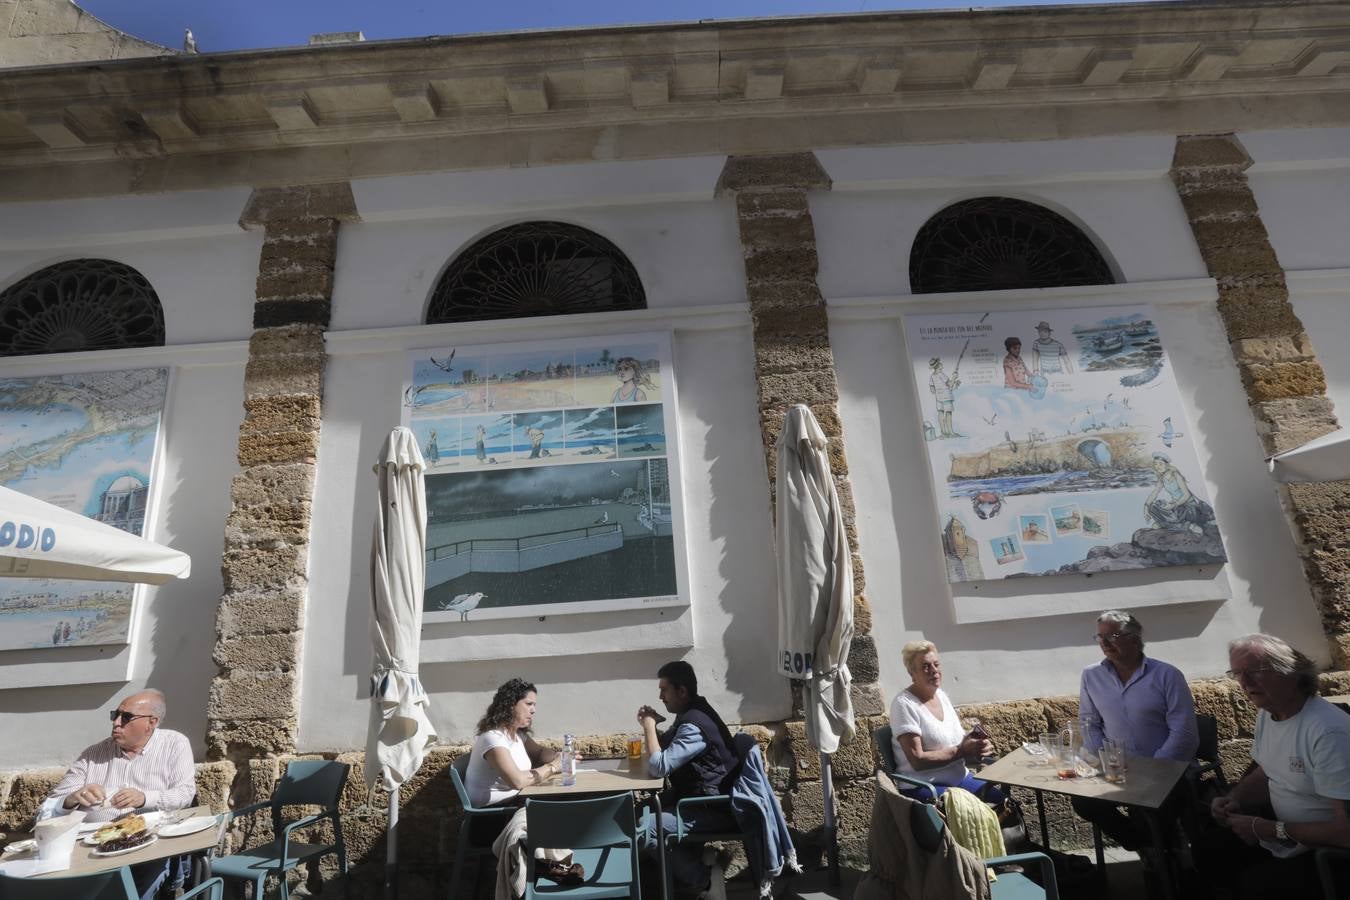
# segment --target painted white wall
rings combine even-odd
[[[159,688],[167,694],[169,714],[166,726],[187,734],[200,758],[204,748],[207,691],[216,670],[211,660],[216,610],[223,589],[219,566],[231,479],[237,470],[235,454],[242,413],[242,390],[246,345],[93,353],[0,362],[0,372],[33,375],[98,369],[170,366],[173,370],[163,423],[164,439],[157,486],[158,500],[146,535],[188,553],[194,561],[190,578],[157,587],[144,587],[134,622],[131,674],[92,684],[0,690],[0,733],[8,736],[0,762],[0,769],[65,765],[85,747],[110,733],[106,713],[121,697],[147,686]],[[0,684],[5,684],[7,669],[70,664],[72,660],[96,658],[103,650],[75,649],[0,652]]]
[[[941,299],[917,305],[894,304],[889,318],[832,312],[831,337],[839,373],[842,415],[852,481],[870,488],[856,491],[860,548],[866,568],[874,634],[881,652],[882,689],[889,697],[910,682],[898,655],[903,642],[923,637],[934,641],[943,653],[946,688],[956,702],[973,702],[1076,693],[1081,668],[1101,658],[1091,639],[1095,613],[957,626],[949,602],[930,480],[925,470],[915,390],[896,315],[902,310],[939,311]],[[1139,611],[1151,653],[1177,665],[1191,677],[1216,676],[1227,668],[1226,640],[1257,629],[1275,632],[1326,661],[1325,643],[1273,485],[1265,471],[1261,449],[1209,286],[1209,300],[1177,303],[1145,286],[1124,285],[1099,291],[1088,302],[1071,289],[991,299],[1029,309],[1153,301],[1230,561],[1226,567],[1233,599],[1152,607]],[[1090,594],[1096,585],[1084,580],[1080,591]]]
[[[1342,428],[1350,426],[1350,354],[1345,351],[1346,341],[1350,334],[1350,267],[1314,272],[1289,273],[1287,277],[1291,302],[1311,341],[1327,379],[1327,393],[1334,405]]]
[[[687,658],[700,674],[702,690],[729,721],[754,721],[784,716],[791,708],[786,683],[773,669],[773,643],[764,639],[766,623],[775,622],[776,593],[766,475],[758,427],[749,330],[744,312],[713,322],[689,312],[674,318],[652,311],[456,327],[459,348],[478,343],[673,329],[691,602],[693,645],[636,651],[609,625],[632,618],[623,613],[549,617],[547,640],[536,639],[545,657],[493,661],[424,663],[421,674],[431,698],[432,718],[443,742],[468,741],[496,686],[513,676],[535,681],[542,697],[535,730],[542,736],[619,732],[634,728],[636,707],[655,700],[655,670],[668,659]],[[368,634],[369,550],[376,488],[369,468],[387,431],[399,423],[401,390],[409,367],[405,348],[433,346],[449,325],[371,335],[368,343],[332,334],[315,505],[312,558],[334,563],[311,566],[311,589],[306,621],[300,744],[305,751],[356,747],[364,744],[369,709],[366,695],[371,659]],[[520,629],[525,642],[534,620],[497,620],[490,624]]]
[[[428,301],[441,273],[454,257],[474,241],[506,225],[535,220],[560,221],[590,229],[614,243],[630,260],[640,276],[651,310],[745,300],[744,272],[732,200],[711,197],[723,160],[702,158],[690,161],[594,164],[478,174],[452,173],[355,181],[352,189],[364,221],[340,229],[331,326],[335,332],[423,323]]]
[[[1067,217],[1095,241],[1122,282],[1201,278],[1207,274],[1168,174],[1175,138],[1163,136],[1103,140],[1080,140],[988,145],[936,145],[820,151],[816,154],[833,181],[832,191],[811,193],[810,202],[820,258],[819,283],[824,296],[836,298],[910,294],[909,259],[915,235],[930,217],[953,203],[981,196],[1012,197],[1045,206]]]

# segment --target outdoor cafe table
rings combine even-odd
[[[578,764],[575,785],[562,786],[560,775],[554,775],[539,784],[528,786],[520,791],[519,797],[553,800],[627,792],[650,792],[657,830],[656,846],[663,849],[658,854],[663,898],[666,890],[664,839],[660,793],[664,786],[664,779],[649,777],[646,767],[647,759],[644,755],[637,763],[637,771],[630,771],[630,761],[625,759],[584,759]]]
[[[93,856],[94,848],[85,844],[82,837],[72,853],[70,868],[33,877],[63,877],[91,874],[171,857],[201,854],[214,848],[220,838],[220,821],[213,825],[195,833],[177,837],[159,837],[155,842],[129,853],[112,856]],[[209,807],[201,806],[186,810],[186,818],[214,816]],[[36,858],[36,853],[18,854],[6,851],[0,861],[7,861],[24,858]],[[9,842],[13,843],[25,835],[9,835]],[[204,877],[209,877],[209,862],[206,871]]]
[[[1182,761],[1144,757],[1127,757],[1125,784],[1111,784],[1100,776],[1060,779],[1046,757],[1034,757],[1019,747],[977,773],[977,777],[986,781],[1031,789],[1035,792],[1042,838],[1047,850],[1049,846],[1049,835],[1043,801],[1042,791],[1106,801],[1121,805],[1141,807],[1156,813],[1186,770],[1188,764]],[[1156,815],[1148,815],[1148,822],[1158,848],[1165,847]],[[1099,837],[1095,848],[1099,873],[1104,873],[1104,858]],[[1164,889],[1169,897],[1173,894],[1171,877],[1163,877]]]

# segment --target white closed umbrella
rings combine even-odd
[[[1268,460],[1268,467],[1278,481],[1285,483],[1302,482],[1322,482],[1350,480],[1350,430],[1342,428],[1312,440],[1300,446],[1276,455]]]
[[[187,554],[7,488],[0,486],[0,576],[108,581],[157,584],[190,576],[191,562]]]
[[[371,713],[364,772],[369,793],[379,786],[390,794],[385,892],[397,894],[396,872],[399,787],[419,769],[427,748],[437,737],[427,714],[428,698],[418,676],[425,569],[426,510],[423,459],[411,430],[396,427],[383,444],[375,470],[378,479],[379,509],[374,531],[371,565],[373,671],[371,677]]]
[[[847,660],[853,629],[853,585],[850,548],[826,450],[827,439],[808,407],[798,404],[787,412],[777,446],[776,505],[776,540],[779,581],[779,639],[777,669],[783,676],[804,681],[806,737],[820,753],[826,836],[829,845],[832,883],[837,883],[837,836],[829,754],[854,738],[856,730],[849,688],[851,680]]]

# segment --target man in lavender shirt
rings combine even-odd
[[[1086,750],[1097,751],[1106,739],[1124,744],[1128,756],[1174,759],[1185,762],[1194,761],[1199,742],[1193,699],[1183,673],[1170,664],[1145,656],[1141,622],[1128,612],[1113,609],[1098,616],[1096,638],[1105,659],[1083,670],[1080,691],[1080,718],[1084,724]],[[1129,851],[1149,844],[1147,823],[1124,815],[1118,806],[1107,801],[1074,797],[1071,804],[1077,814],[1099,826],[1101,830]],[[1175,790],[1158,812],[1167,816],[1180,800]]]
[[[111,713],[111,736],[85,749],[52,791],[45,806],[88,810],[98,807],[122,810],[174,810],[187,807],[196,793],[194,760],[190,744],[183,734],[158,727],[167,711],[163,692],[149,688],[126,698]],[[167,873],[168,859],[130,867],[143,899],[152,896]]]

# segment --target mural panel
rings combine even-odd
[[[428,542],[424,621],[451,622],[681,604],[682,571],[676,539],[681,519],[674,428],[673,376],[668,335],[629,335],[543,343],[524,343],[417,351],[413,356],[411,382],[404,391],[404,421],[416,434],[427,461]]]
[[[22,378],[0,378],[0,484],[137,535],[144,533],[158,431],[166,394],[169,370],[161,368]],[[123,583],[0,578],[0,650],[128,643],[135,586]]]
[[[905,316],[907,342],[919,391],[920,423],[934,484],[949,582],[1220,563],[1226,558],[1165,350],[1150,306]]]

